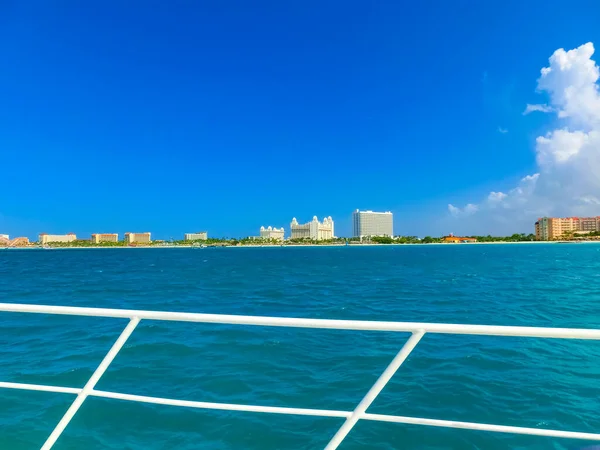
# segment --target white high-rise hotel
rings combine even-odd
[[[291,232],[291,239],[301,239],[324,240],[332,239],[335,237],[334,232],[334,222],[331,216],[324,218],[323,222],[319,222],[317,217],[315,215],[312,221],[305,224],[299,224],[295,217],[290,224]]]
[[[393,214],[390,212],[361,211],[357,209],[353,214],[353,235],[354,237],[393,236]]]

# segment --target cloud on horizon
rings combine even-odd
[[[594,44],[590,42],[569,51],[560,48],[549,58],[549,66],[541,69],[541,75],[537,82],[538,91],[549,94],[549,104],[527,104],[523,115],[533,112],[551,113],[557,115],[554,129],[542,136],[537,137],[535,145],[537,172],[524,176],[516,186],[507,192],[490,192],[488,196],[478,203],[469,203],[463,207],[448,204],[448,212],[455,218],[471,222],[468,226],[484,232],[491,221],[510,227],[507,232],[531,229],[536,218],[540,216],[589,215],[600,215],[600,93],[598,82],[600,75],[599,67],[592,58],[594,51]]]

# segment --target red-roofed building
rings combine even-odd
[[[477,242],[477,238],[467,237],[461,237],[450,234],[449,236],[442,237],[441,242],[444,243],[472,243]]]

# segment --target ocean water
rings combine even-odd
[[[487,245],[306,248],[14,250],[0,251],[0,302],[322,318],[600,328],[600,245],[523,245]],[[407,339],[407,334],[310,330],[142,321],[96,388],[103,390],[192,400],[330,409],[353,409]],[[500,337],[429,335],[425,337],[370,408],[368,412],[590,432],[600,431],[600,342]],[[202,410],[88,398],[58,441],[55,449],[322,449],[342,423],[341,419]],[[82,387],[127,323],[123,320],[0,313],[0,381]],[[340,449],[573,449],[592,444],[580,441],[359,421]],[[0,389],[0,450],[38,449],[74,399],[72,395]]]

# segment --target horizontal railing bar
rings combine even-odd
[[[79,394],[82,389],[78,388],[63,387],[57,386],[44,385],[32,384],[16,383],[8,382],[0,382],[0,388],[14,389],[23,390],[28,390],[50,392],[58,393]]]
[[[398,423],[449,428],[467,429],[474,430],[518,434],[520,434],[575,439],[600,441],[600,434],[592,433],[576,432],[536,428],[497,425],[489,424],[432,419],[366,413],[360,418],[366,420]]]
[[[0,312],[34,313],[115,318],[127,318],[138,317],[138,319],[240,325],[288,327],[371,331],[412,332],[424,331],[428,333],[526,337],[574,339],[600,340],[600,329],[557,328],[479,325],[432,323],[346,320],[316,319],[212,314],[115,309],[40,305],[0,303]]]
[[[351,412],[344,411],[283,407],[276,407],[253,405],[233,404],[192,401],[155,397],[126,394],[114,392],[93,390],[89,395],[98,397],[138,402],[185,407],[204,409],[221,410],[250,412],[267,413],[291,415],[316,416],[323,417],[334,417],[345,418],[351,415]]]
[[[347,418],[351,416],[352,411],[329,410],[251,405],[190,401],[157,397],[144,396],[97,390],[91,390],[88,396],[144,403],[165,405],[203,409],[266,413],[292,415]],[[363,413],[360,418],[365,420],[451,428],[530,435],[575,439],[600,441],[600,434],[565,431],[548,429],[508,426],[478,423],[388,415],[381,414]],[[76,388],[18,383],[0,382],[0,388],[5,388],[40,391],[75,394],[79,393],[82,389]]]

